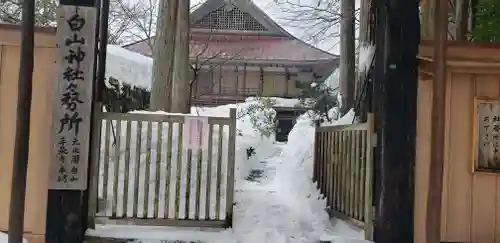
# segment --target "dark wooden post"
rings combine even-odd
[[[382,0],[376,2],[376,50],[374,88],[374,105],[376,115],[377,149],[375,154],[377,171],[376,178],[377,191],[374,233],[375,242],[386,243],[413,243],[414,168],[415,154],[417,79],[417,60],[418,46],[420,42],[418,0]]]
[[[431,159],[429,177],[427,204],[426,225],[426,243],[436,243],[440,242],[441,230],[441,212],[443,180],[444,147],[445,137],[445,114],[446,106],[445,102],[446,92],[446,46],[448,26],[448,1],[442,0],[436,0],[434,8],[435,9],[434,30],[435,30],[433,48],[434,46],[434,74],[433,85],[432,108],[432,116],[433,120],[431,130]]]
[[[30,118],[32,95],[32,86],[34,62],[34,13],[35,5],[34,0],[25,0],[22,4],[22,32],[18,89],[17,107],[16,116],[16,130],[14,150],[13,168],[12,172],[10,201],[9,218],[9,234],[8,243],[22,243],[23,239],[25,207],[25,198],[29,149],[30,123]]]
[[[58,189],[52,188],[48,190],[45,243],[83,243],[87,223],[88,201],[88,196],[87,192],[90,181],[86,180],[86,188]],[[60,0],[59,4],[67,7],[72,6],[96,8],[96,5],[101,1],[93,0]],[[95,71],[96,65],[93,64],[91,78],[84,79],[87,82],[92,82],[92,94],[98,88],[95,83]],[[88,58],[92,58],[93,62],[97,62],[95,53],[89,53]],[[84,114],[84,120],[92,120],[92,114]],[[89,152],[88,160],[92,160],[92,152]],[[95,107],[95,102],[91,99],[91,107]],[[94,11],[98,14],[97,9],[93,10],[91,8],[87,13]],[[95,49],[97,45],[96,43],[97,37],[93,41]],[[86,24],[95,23],[87,20]],[[98,22],[93,27],[97,29]],[[107,32],[107,25],[103,27]],[[81,161],[81,163],[88,163],[88,161]],[[89,176],[88,171],[84,174]],[[92,36],[98,35],[95,32]],[[86,142],[90,144],[90,141],[81,141]],[[96,21],[99,19],[96,15]],[[106,43],[107,38],[103,41]],[[108,3],[108,0],[103,1]],[[103,64],[99,63],[99,66]]]

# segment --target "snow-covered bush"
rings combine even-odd
[[[275,132],[275,119],[276,113],[273,107],[277,102],[271,98],[267,97],[257,97],[244,108],[239,111],[238,116],[237,114],[238,119],[248,119],[251,123],[254,130],[263,136],[268,138],[272,136]]]
[[[335,95],[335,89],[323,82],[314,82],[310,84],[303,84],[301,88],[300,105],[310,110],[309,114],[313,121],[317,120],[321,122],[325,121],[329,122],[337,118],[337,112],[332,112],[332,108],[337,107],[338,105]]]
[[[148,110],[150,97],[150,92],[143,88],[123,83],[113,77],[109,77],[104,88],[103,99],[103,104],[108,112],[125,113],[135,110]]]

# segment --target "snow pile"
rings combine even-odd
[[[0,243],[8,243],[8,234],[0,232]],[[23,239],[23,243],[27,243],[29,242],[25,239]]]
[[[283,150],[283,161],[277,169],[275,184],[277,191],[285,204],[290,206],[300,218],[310,223],[311,230],[308,233],[310,237],[324,240],[326,239],[331,240],[342,231],[345,233],[350,234],[353,239],[363,239],[363,234],[350,229],[342,221],[339,225],[332,228],[327,214],[324,209],[326,208],[326,201],[317,189],[316,184],[312,182],[313,161],[314,149],[314,128],[312,120],[307,113],[297,119],[297,123],[293,128],[288,137],[288,143]],[[341,125],[352,124],[355,111],[351,110],[339,120],[324,125]],[[336,240],[332,242],[357,242],[355,241],[338,241]]]

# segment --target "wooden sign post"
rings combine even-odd
[[[46,243],[82,243],[85,230],[83,226],[87,216],[81,209],[85,203],[83,197],[88,184],[88,175],[92,105],[95,59],[97,15],[95,0],[60,0],[57,16],[56,80],[54,80],[52,138],[52,162],[49,174],[49,187],[46,238]]]
[[[58,14],[56,71],[57,79],[54,83],[53,110],[53,125],[52,129],[53,137],[52,165],[50,172],[49,189],[60,190],[85,190],[87,186],[87,177],[89,142],[90,132],[93,73],[96,19],[96,8],[61,4],[58,10]]]

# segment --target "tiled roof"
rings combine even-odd
[[[237,40],[225,38],[214,38],[210,37],[209,39],[192,38],[190,46],[190,58],[209,59],[224,59],[252,61],[280,61],[303,62],[326,61],[338,60],[338,56],[325,52],[299,40],[280,37],[257,37],[241,38],[241,35]],[[124,47],[130,50],[148,56],[152,55],[151,49],[146,43],[146,41],[141,41]]]

